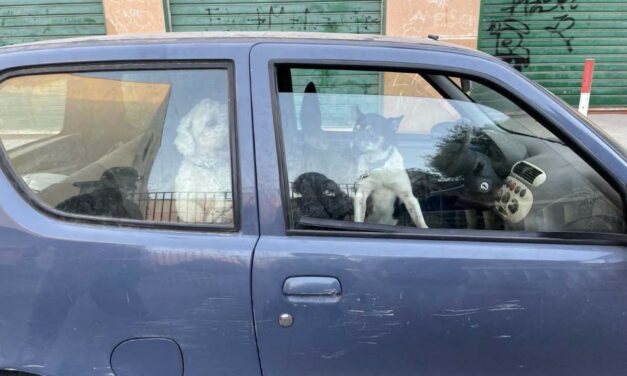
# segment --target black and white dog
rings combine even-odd
[[[394,216],[395,202],[397,198],[405,205],[414,224],[420,228],[427,228],[419,203],[413,193],[410,179],[406,171],[403,158],[394,144],[394,138],[403,117],[393,117],[387,118],[377,114],[363,114],[360,109],[356,107],[357,119],[354,129],[353,147],[359,152],[358,169],[360,176],[356,182],[357,190],[354,202],[354,221],[393,225],[397,225],[397,220]],[[372,201],[372,210],[366,218],[367,201],[370,196]]]

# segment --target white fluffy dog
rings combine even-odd
[[[177,194],[176,207],[179,218],[184,222],[193,223],[228,224],[233,222],[232,201],[232,192],[229,130],[229,112],[226,105],[211,99],[204,99],[194,106],[188,114],[183,117],[177,129],[177,135],[174,142],[177,149],[184,157],[175,179],[175,190]]]

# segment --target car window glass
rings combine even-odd
[[[595,171],[549,130],[509,99],[483,84],[458,77],[382,71],[378,72],[381,84],[377,93],[355,91],[358,82],[352,81],[345,91],[341,68],[332,71],[333,81],[320,84],[312,68],[306,68],[309,81],[290,86],[290,79],[295,76],[302,77],[302,68],[279,65],[277,69],[279,107],[285,169],[284,176],[289,186],[288,210],[291,226],[298,229],[301,218],[312,218],[371,223],[376,225],[547,232],[604,232],[625,233],[621,198]]]
[[[63,127],[68,81],[68,75],[60,74],[51,74],[44,76],[28,76],[22,77],[18,80],[8,80],[2,84],[2,94],[3,114],[0,123],[0,131],[4,136],[2,141],[6,149],[10,149],[32,141],[37,137],[45,137],[50,134],[58,134]],[[35,94],[45,91],[46,95]]]
[[[465,80],[469,83],[466,93],[473,102],[483,107],[485,113],[489,115],[492,121],[511,132],[524,134],[531,136],[539,137],[553,141],[560,141],[557,137],[512,101],[488,87],[480,83],[468,80]]]
[[[205,69],[201,70],[162,70],[112,71],[48,74],[14,77],[0,83],[0,104],[4,110],[0,124],[0,137],[12,168],[29,189],[46,205],[65,213],[100,217],[171,223],[233,225],[233,195],[231,174],[229,81],[227,69]]]

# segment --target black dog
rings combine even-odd
[[[135,190],[135,185],[139,178],[136,170],[130,167],[115,167],[105,170],[99,181],[74,184],[78,186],[93,186],[97,187],[88,193],[82,193],[66,200],[57,205],[57,209],[65,212],[79,214],[114,218],[137,219],[143,219],[140,207],[129,199],[129,194]]]
[[[316,172],[310,172],[300,175],[293,184],[293,192],[301,196],[292,199],[292,205],[294,213],[294,218],[296,221],[302,216],[315,218],[343,220],[352,215],[353,211],[353,201],[333,180],[329,179],[324,175]]]

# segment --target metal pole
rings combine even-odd
[[[585,116],[587,116],[589,107],[591,87],[592,87],[592,81],[594,69],[595,61],[594,59],[586,59],[584,66],[584,73],[582,81],[581,92],[579,107],[579,112]]]

